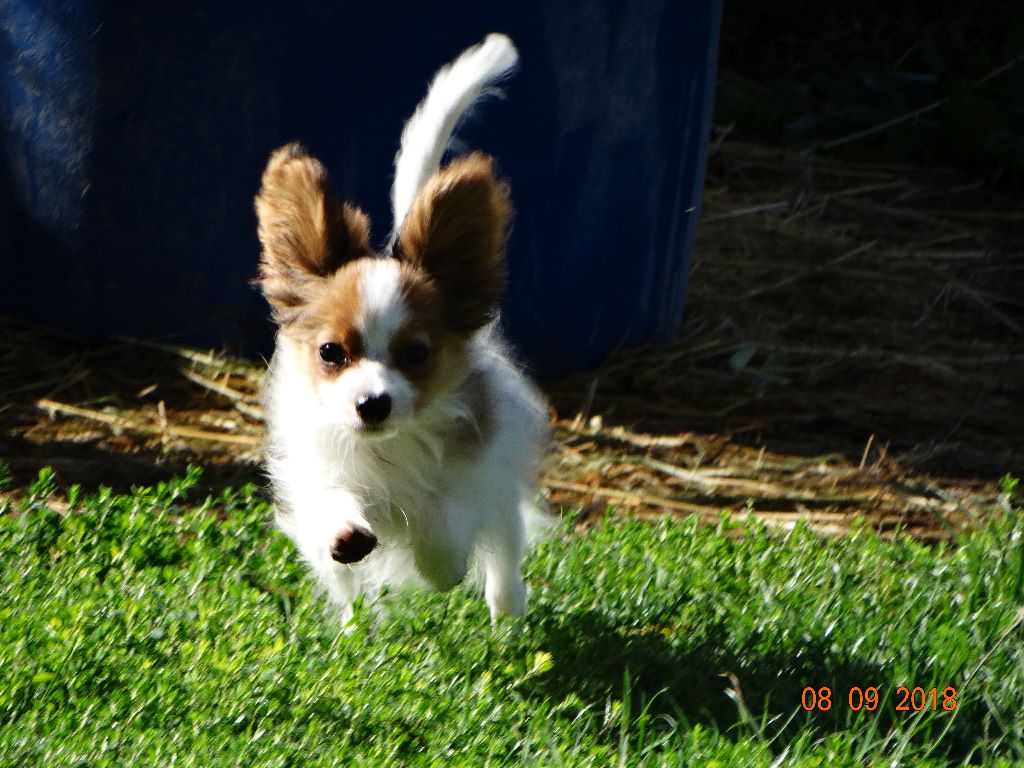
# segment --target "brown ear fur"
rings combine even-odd
[[[311,281],[331,275],[346,262],[373,252],[369,242],[369,219],[361,210],[339,201],[324,167],[299,144],[293,143],[277,149],[269,159],[255,203],[258,220],[258,233],[262,248],[258,275],[255,281],[271,305],[274,319],[281,323],[289,322],[305,302],[306,289]]]
[[[414,265],[421,267],[437,282],[443,294],[446,320],[458,332],[471,332],[481,327],[492,318],[506,281],[505,252],[512,213],[508,186],[496,178],[491,157],[474,153],[453,161],[429,180],[417,197],[403,225],[397,242],[396,255]]]

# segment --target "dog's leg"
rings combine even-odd
[[[480,550],[480,560],[483,566],[485,578],[485,598],[490,609],[492,621],[496,621],[499,613],[518,616],[526,613],[527,591],[521,573],[521,566],[525,545],[525,532],[517,493],[511,493],[497,500],[483,537]]]
[[[335,488],[304,488],[287,493],[278,515],[278,524],[295,543],[303,557],[309,564],[342,612],[343,620],[347,623],[352,617],[352,604],[362,591],[361,581],[349,565],[363,559],[376,546],[376,539],[356,497],[346,490]]]
[[[439,591],[448,591],[463,581],[466,575],[476,530],[476,514],[472,505],[459,498],[448,498],[437,512],[427,516],[413,525],[413,551],[416,568],[429,584]]]

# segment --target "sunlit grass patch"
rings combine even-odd
[[[491,628],[484,603],[466,591],[390,595],[381,614],[364,606],[357,629],[346,636],[313,589],[290,544],[270,526],[270,508],[251,486],[208,499],[192,498],[195,476],[127,495],[70,493],[66,515],[53,510],[51,481],[46,477],[0,511],[0,761],[5,765],[545,765],[721,765],[944,765],[968,760],[996,765],[1024,759],[1024,659],[1020,609],[1024,601],[1024,516],[1006,504],[986,527],[952,547],[927,547],[903,538],[885,542],[866,530],[826,541],[801,526],[784,535],[753,527],[726,537],[727,518],[715,529],[667,518],[654,525],[611,518],[584,535],[557,529],[527,561],[533,601],[528,618]],[[937,690],[937,709],[898,711],[900,686]],[[875,710],[851,710],[851,689],[878,691]],[[829,688],[830,709],[805,711],[800,701]],[[956,687],[956,708],[943,710],[943,690]]]

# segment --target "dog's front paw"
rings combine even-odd
[[[358,562],[365,558],[377,545],[378,541],[375,535],[365,529],[354,528],[338,535],[333,544],[330,553],[333,560],[343,564],[350,564]]]

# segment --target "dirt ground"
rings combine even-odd
[[[782,528],[804,518],[824,533],[841,533],[858,519],[884,532],[902,529],[928,540],[947,539],[992,511],[1002,475],[1024,469],[1024,260],[1019,249],[1024,214],[1019,203],[957,173],[906,167],[859,166],[732,141],[724,131],[714,138],[685,320],[678,341],[668,346],[616,353],[600,369],[549,385],[556,439],[544,483],[554,507],[575,515],[583,526],[612,506],[631,515],[697,514],[714,523],[724,508],[740,519],[752,514]],[[91,349],[6,319],[0,323],[0,458],[10,464],[18,488],[50,464],[62,485],[127,487],[168,478],[191,462],[206,466],[206,488],[262,480],[257,468],[263,416],[257,399],[264,363],[138,340],[120,340]]]

